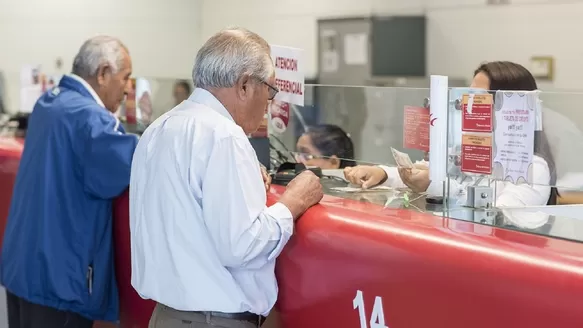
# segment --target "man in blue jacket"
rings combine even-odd
[[[0,265],[0,278],[7,291],[10,328],[92,327],[93,320],[117,321],[118,317],[118,296],[114,270],[112,236],[112,200],[126,189],[129,183],[131,162],[137,139],[135,135],[126,134],[113,113],[123,100],[128,87],[132,68],[128,50],[118,39],[99,35],[85,42],[74,60],[72,74],[64,76],[58,86],[47,92],[38,100],[30,117],[25,144],[15,184],[2,250]]]

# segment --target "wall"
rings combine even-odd
[[[512,5],[485,6],[486,0],[282,0],[276,2],[269,0],[249,0],[242,2],[227,0],[204,0],[202,33],[203,39],[225,26],[236,25],[247,27],[261,34],[272,43],[302,48],[306,50],[308,59],[307,76],[315,76],[317,71],[316,42],[316,22],[318,18],[388,14],[393,15],[426,14],[428,18],[428,67],[430,73],[469,78],[480,62],[488,60],[512,60],[527,65],[530,57],[536,55],[550,55],[556,58],[556,78],[554,84],[542,84],[544,88],[583,89],[583,84],[577,77],[583,73],[583,44],[568,37],[583,29],[583,21],[580,17],[583,12],[583,2],[575,0],[511,0]]]
[[[200,44],[200,0],[125,0],[121,1],[109,0],[54,0],[50,1],[38,0],[0,0],[0,71],[5,77],[8,87],[8,108],[13,111],[19,107],[19,73],[21,65],[30,64],[41,64],[45,71],[54,73],[56,57],[61,57],[64,62],[64,72],[69,72],[73,58],[83,41],[89,37],[100,34],[107,34],[119,37],[129,48],[132,56],[135,75],[157,77],[189,77],[196,52]]]

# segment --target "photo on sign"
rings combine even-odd
[[[278,134],[284,133],[287,129],[290,119],[290,103],[273,100],[269,107],[269,117],[271,132]]]

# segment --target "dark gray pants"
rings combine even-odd
[[[257,328],[257,326],[250,322],[238,320],[207,316],[201,313],[180,311],[171,308],[161,304],[157,304],[155,308],[149,323],[149,328],[201,328],[205,327],[224,328]]]
[[[91,328],[94,322],[75,313],[62,311],[52,308],[31,303],[7,291],[7,299],[8,321],[9,328]]]

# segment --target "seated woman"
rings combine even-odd
[[[534,142],[533,171],[533,184],[517,184],[501,181],[496,181],[496,207],[513,207],[555,205],[557,200],[557,190],[548,186],[556,184],[556,175],[555,166],[547,139],[542,131],[535,131]],[[366,188],[381,185],[396,187],[406,186],[417,192],[426,192],[431,195],[442,195],[442,184],[432,184],[429,178],[428,163],[416,163],[413,169],[400,169],[383,166],[361,166],[345,169],[345,177],[352,183]],[[534,78],[528,70],[519,64],[508,62],[490,62],[482,65],[475,71],[471,87],[488,90],[498,90],[531,91],[538,89]],[[450,194],[463,194],[467,185],[472,182],[450,179]],[[488,180],[483,180],[484,185]]]
[[[309,127],[305,133],[301,135],[297,142],[296,147],[297,152],[293,153],[297,162],[305,164],[307,166],[316,166],[325,169],[340,169],[348,167],[355,166],[354,157],[354,150],[353,143],[348,134],[342,129],[336,125],[323,124]]]

